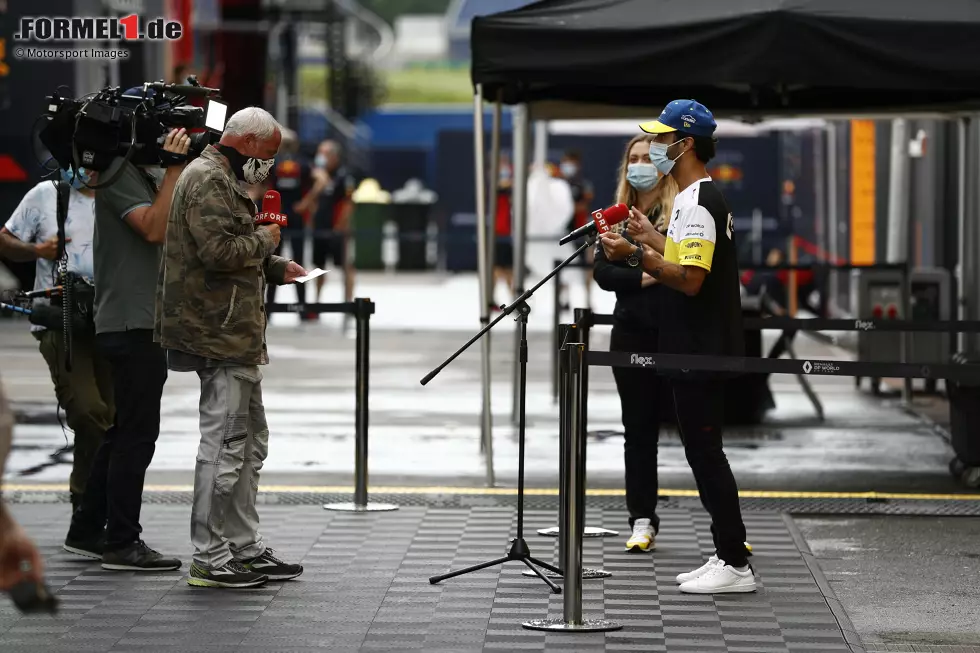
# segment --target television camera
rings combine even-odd
[[[46,124],[39,133],[40,140],[62,169],[76,171],[81,167],[100,172],[106,171],[116,158],[121,157],[135,165],[166,166],[181,162],[162,149],[166,136],[172,129],[182,127],[193,133],[187,159],[197,157],[209,143],[217,142],[224,128],[227,106],[220,101],[220,90],[201,86],[194,76],[189,76],[186,84],[166,84],[162,82],[148,82],[126,92],[120,87],[106,87],[95,93],[78,99],[63,96],[56,92],[47,97]],[[120,165],[112,177],[89,188],[100,188],[110,185],[122,169]],[[207,99],[207,108],[195,106],[187,101],[191,98]]]

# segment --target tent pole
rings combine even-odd
[[[966,308],[967,301],[965,292],[966,280],[966,263],[968,252],[966,228],[967,224],[966,209],[967,198],[966,179],[967,157],[966,152],[968,129],[968,118],[962,117],[957,120],[957,183],[958,205],[957,209],[958,219],[957,232],[958,252],[956,272],[957,304],[956,308],[957,320],[968,320]],[[967,344],[967,334],[959,333],[958,338],[958,350],[963,352]]]
[[[487,260],[486,281],[488,289],[488,305],[493,302],[495,291],[494,274],[495,258],[496,222],[500,181],[501,136],[502,112],[502,90],[498,90],[497,97],[493,105],[491,140],[491,166],[489,182],[490,192],[488,200],[487,225]]]
[[[526,218],[529,151],[529,106],[523,103],[515,106],[513,113],[513,194],[512,192],[514,253],[513,266],[515,296],[521,296],[525,290],[525,271],[527,222]],[[520,329],[515,330],[512,393],[512,423],[516,425],[519,419],[520,389],[519,377],[520,367]]]
[[[826,128],[827,142],[827,168],[826,185],[828,197],[827,202],[827,227],[828,249],[830,256],[829,264],[836,265],[840,258],[838,235],[839,231],[838,218],[838,170],[837,125],[833,122],[829,122]],[[833,315],[838,315],[839,287],[838,272],[830,270],[827,282],[828,297],[826,303]]]
[[[891,137],[888,206],[887,262],[892,263],[906,262],[905,272],[902,277],[902,319],[911,319],[910,311],[911,303],[911,276],[914,260],[909,254],[911,247],[909,235],[909,192],[908,188],[909,176],[909,124],[907,119],[893,119],[891,123]],[[909,356],[911,340],[910,334],[903,332],[900,335],[900,361],[904,363],[909,362]],[[912,400],[912,379],[905,379],[903,383],[902,400],[907,406]]]
[[[485,200],[484,134],[483,90],[481,83],[475,86],[474,103],[474,141],[475,189],[477,224],[477,251],[478,277],[480,289],[480,320],[481,328],[485,328],[489,323],[489,288],[487,282],[487,220]],[[481,385],[482,393],[481,416],[481,450],[484,455],[486,467],[486,480],[488,487],[492,487],[494,483],[492,432],[490,354],[490,339],[488,333],[481,341]]]

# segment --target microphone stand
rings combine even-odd
[[[532,287],[527,290],[509,305],[502,307],[499,315],[440,365],[422,379],[420,384],[425,385],[467,349],[507,316],[516,311],[520,335],[519,346],[520,358],[519,365],[519,418],[518,424],[519,444],[519,458],[517,500],[517,533],[506,556],[441,575],[430,577],[430,584],[435,584],[450,578],[513,561],[523,562],[557,594],[561,592],[560,588],[537,567],[541,567],[561,577],[562,571],[556,567],[532,557],[523,533],[525,457],[525,439],[526,421],[525,417],[527,354],[527,325],[530,308],[526,301],[543,285],[595,243],[596,233],[585,235],[586,241],[577,250]]]

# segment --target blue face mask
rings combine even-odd
[[[60,169],[61,179],[77,190],[85,188],[84,184],[88,184],[91,180],[91,176],[85,168],[80,168],[76,174],[71,170]]]
[[[670,159],[667,153],[668,149],[681,141],[677,141],[670,144],[665,144],[653,142],[650,145],[650,157],[651,161],[662,174],[667,175],[672,169],[676,160],[684,154],[678,155],[675,159]]]
[[[653,164],[645,163],[633,163],[628,165],[626,179],[631,186],[638,191],[647,191],[651,189],[656,185],[659,176],[657,169]]]
[[[325,169],[327,166],[327,156],[320,154],[315,157],[314,163],[316,167]]]

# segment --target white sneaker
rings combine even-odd
[[[750,566],[744,573],[720,561],[705,573],[696,578],[681,584],[679,590],[683,593],[696,594],[739,593],[754,592],[756,588],[754,574]]]
[[[676,583],[681,584],[696,579],[708,572],[709,570],[718,565],[719,559],[716,555],[712,555],[706,563],[700,567],[690,572],[683,573],[676,575]]]
[[[634,520],[634,523],[631,537],[627,541],[625,549],[629,552],[643,552],[655,550],[655,533],[650,519],[642,518]]]

